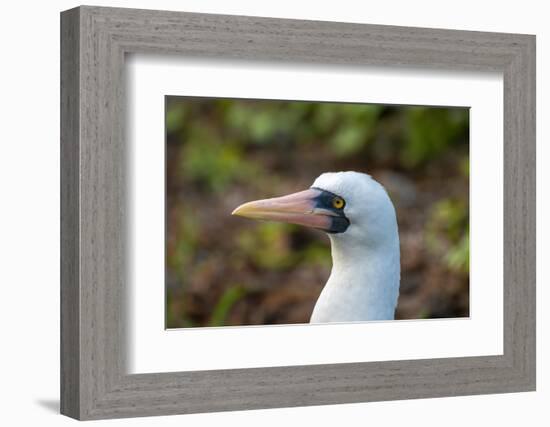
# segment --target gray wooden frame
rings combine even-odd
[[[93,419],[297,406],[535,390],[535,36],[528,35],[475,32],[156,11],[91,7],[84,6],[61,13],[61,413],[79,419]],[[135,52],[203,57],[255,59],[355,66],[382,65],[458,70],[490,70],[504,73],[504,355],[493,356],[225,370],[127,375],[125,368],[126,200],[126,166],[124,130],[125,104],[124,64],[125,54]]]

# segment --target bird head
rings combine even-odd
[[[349,171],[324,173],[317,178],[309,189],[288,195],[245,203],[236,208],[231,214],[248,218],[291,223],[323,230],[330,234],[332,240],[344,240],[348,242],[359,242],[363,245],[378,245],[394,235],[387,236],[388,229],[397,232],[395,209],[384,188],[367,174]]]

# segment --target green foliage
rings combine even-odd
[[[358,155],[367,158],[371,162],[376,161],[378,154],[370,145],[377,138],[383,140],[392,153],[391,161],[406,169],[414,169],[443,154],[451,147],[463,145],[468,139],[469,110],[462,108],[413,107],[402,108],[393,106],[341,103],[317,103],[272,101],[268,102],[224,99],[220,100],[195,101],[199,107],[178,99],[168,103],[166,124],[168,136],[180,134],[181,142],[185,147],[181,160],[181,170],[191,178],[204,182],[212,188],[219,190],[236,181],[257,174],[258,170],[251,170],[243,150],[266,145],[277,147],[283,144],[287,150],[297,149],[301,146],[314,145],[336,158],[348,159]]]
[[[288,134],[296,130],[301,120],[308,111],[309,107],[307,103],[274,103],[267,106],[264,103],[260,109],[258,102],[236,102],[229,100],[223,100],[225,117],[223,120],[228,129],[232,130],[237,137],[251,144],[265,144],[272,140],[273,136]]]
[[[464,201],[460,199],[447,198],[440,201],[432,207],[430,218],[427,227],[427,239],[428,247],[433,254],[442,256],[447,267],[453,271],[464,273],[468,273],[469,269],[469,220],[468,208]]]
[[[467,229],[461,237],[459,241],[450,248],[445,258],[446,263],[451,270],[467,273],[469,270],[469,230]]]
[[[185,147],[182,151],[180,165],[180,173],[186,177],[191,181],[202,184],[212,191],[217,192],[223,191],[229,185],[253,174],[254,168],[250,165],[244,164],[241,160],[242,156],[239,148],[228,144],[223,144],[210,138],[201,138],[197,137],[189,140]]]
[[[469,178],[470,172],[470,167],[469,156],[468,155],[464,156],[460,160],[460,171],[464,178]]]
[[[224,326],[227,316],[231,309],[238,301],[242,299],[246,296],[247,292],[245,288],[239,285],[235,285],[228,288],[227,289],[220,298],[214,308],[210,319],[209,326]]]
[[[321,244],[318,242],[314,242],[303,250],[303,257],[302,259],[304,263],[314,265],[323,265],[327,267],[331,266],[331,259],[330,252],[328,249],[328,244]]]
[[[186,122],[187,109],[184,103],[170,103],[166,111],[166,129],[168,133],[174,133],[179,131],[185,126]]]
[[[418,318],[422,319],[426,319],[430,318],[430,311],[426,308],[422,308],[418,314]]]
[[[290,250],[289,243],[289,232],[292,226],[287,224],[271,222],[261,222],[241,232],[237,237],[235,243],[238,250],[242,252],[253,265],[258,268],[272,270],[278,270],[288,268],[296,262],[296,253]]]
[[[378,118],[384,107],[373,105],[339,104],[328,104],[324,111],[332,109],[332,120],[334,132],[332,138],[329,140],[333,151],[336,156],[341,157],[350,156],[357,153],[368,144],[375,132]]]
[[[465,109],[445,109],[441,108],[437,109],[425,107],[412,107],[405,110],[405,121],[407,132],[404,132],[404,140],[403,149],[401,153],[401,159],[402,165],[408,168],[418,167],[431,159],[440,155],[450,146],[456,143],[459,137],[464,137],[464,132],[467,131],[467,126],[469,118],[469,112]]]
[[[185,269],[192,263],[196,250],[201,231],[200,220],[200,216],[186,214],[182,208],[181,214],[177,216],[177,220],[172,228],[173,234],[169,240],[167,261],[167,265],[177,277],[180,280],[185,281]]]

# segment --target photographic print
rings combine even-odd
[[[166,147],[166,328],[238,326],[469,317],[469,108],[276,100],[208,98],[167,96],[165,105]]]

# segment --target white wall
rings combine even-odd
[[[2,404],[0,419],[3,425],[67,425],[70,420],[57,414],[58,397],[59,257],[59,11],[79,4],[72,1],[4,2],[2,9],[2,57],[0,86],[0,186],[3,203],[0,212],[0,289],[4,292],[0,304],[2,332],[0,391]],[[285,409],[111,421],[109,425],[171,425],[206,426],[229,425],[249,426],[264,425],[354,425],[465,426],[469,423],[489,422],[493,425],[550,425],[550,376],[547,363],[550,338],[548,331],[549,312],[548,269],[543,269],[544,260],[548,258],[549,204],[543,198],[550,173],[542,168],[550,159],[548,153],[549,125],[542,120],[550,115],[548,85],[550,70],[550,28],[543,1],[525,0],[518,2],[460,0],[455,2],[427,1],[308,1],[200,0],[116,1],[95,1],[99,5],[326,20],[537,34],[538,76],[538,233],[539,261],[538,276],[538,392],[527,393]]]

